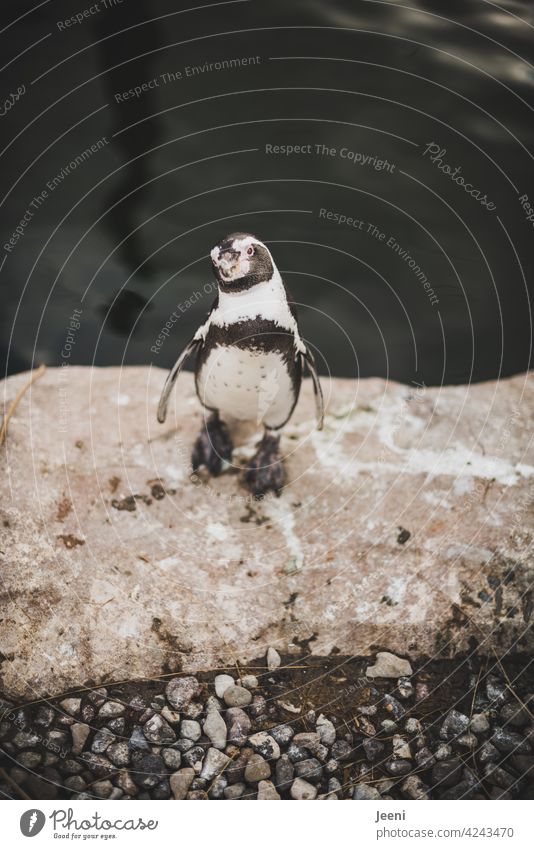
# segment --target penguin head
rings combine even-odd
[[[269,250],[263,243],[252,234],[244,233],[233,233],[224,238],[211,252],[211,256],[213,271],[221,289],[226,292],[237,291],[242,291],[264,281],[271,280],[275,271],[275,265]]]

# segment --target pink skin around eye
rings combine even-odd
[[[247,254],[248,256],[252,256],[254,252],[254,248],[251,246],[250,245],[247,249]]]

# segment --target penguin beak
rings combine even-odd
[[[216,257],[214,257],[214,263],[221,273],[223,277],[228,278],[233,277],[238,267],[240,259],[240,252],[234,249],[225,249],[218,252]]]

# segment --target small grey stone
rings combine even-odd
[[[309,758],[295,764],[294,769],[295,775],[313,783],[316,783],[320,781],[322,777],[322,767],[319,761],[315,758]]]
[[[188,766],[192,767],[196,770],[198,765],[198,769],[200,772],[200,767],[204,758],[204,749],[200,746],[194,746],[184,753],[182,759],[184,763]]]
[[[108,729],[104,728],[97,731],[94,736],[91,746],[91,751],[96,754],[103,754],[106,750],[115,740],[115,735],[111,733]]]
[[[203,764],[202,769],[200,773],[200,777],[209,780],[213,779],[217,775],[221,773],[230,762],[230,758],[225,754],[216,748],[213,747],[208,749]]]
[[[259,685],[257,677],[253,675],[249,674],[242,677],[241,681],[241,685],[247,689],[256,689]]]
[[[473,733],[478,734],[483,733],[489,730],[490,726],[487,716],[487,714],[483,712],[484,713],[478,713],[473,715],[470,721],[470,729]]]
[[[270,729],[270,734],[276,741],[280,746],[285,746],[289,744],[293,737],[295,732],[292,727],[286,724],[283,724]]]
[[[436,763],[436,759],[428,747],[423,747],[419,750],[418,750],[415,756],[415,760],[418,766],[422,769],[426,769],[432,766]]]
[[[353,800],[374,800],[381,799],[379,791],[374,787],[364,783],[357,783],[354,787],[352,796]]]
[[[129,703],[129,707],[136,711],[141,712],[145,710],[147,706],[147,702],[143,697],[139,695],[134,695],[131,699]]]
[[[405,729],[407,733],[414,734],[421,734],[422,728],[420,721],[413,717],[407,719],[405,725]]]
[[[173,748],[176,748],[179,752],[184,753],[194,747],[194,743],[192,740],[185,738],[177,740],[175,744],[173,744]]]
[[[141,755],[135,766],[135,769],[131,768],[131,773],[136,783],[141,787],[147,789],[156,787],[166,775],[166,767],[161,757],[151,754]]]
[[[137,750],[141,750],[150,751],[150,747],[148,742],[146,738],[143,733],[143,730],[138,726],[134,726],[132,733],[129,740],[129,744],[130,748]]]
[[[280,800],[281,798],[275,787],[271,781],[267,780],[262,780],[258,783],[258,787],[257,800]]]
[[[107,689],[103,687],[99,688],[96,688],[88,693],[87,697],[89,701],[97,707],[103,704],[106,700],[108,693]]]
[[[283,754],[276,762],[275,773],[275,783],[277,788],[282,791],[288,790],[291,785],[294,778],[294,768],[287,754]]]
[[[398,759],[394,759],[386,762],[385,767],[387,771],[392,775],[404,775],[408,773],[412,770],[412,765],[409,760]]]
[[[195,776],[195,771],[191,768],[186,767],[174,773],[169,779],[171,792],[176,800],[181,800],[185,799],[191,784]]]
[[[17,757],[19,765],[27,769],[31,770],[35,769],[41,762],[42,758],[42,754],[39,752],[31,750],[27,750],[19,753]]]
[[[339,762],[333,758],[332,758],[325,762],[324,768],[325,772],[330,775],[336,772],[339,768]]]
[[[384,751],[385,747],[384,743],[375,738],[367,738],[362,741],[362,745],[367,759],[372,763],[381,756]]]
[[[329,758],[329,748],[320,743],[312,748],[312,753],[320,762],[325,763]]]
[[[461,781],[459,784],[444,791],[440,795],[440,799],[443,800],[470,799],[473,795],[473,788],[468,781]]]
[[[317,796],[317,788],[308,782],[301,778],[295,778],[291,786],[290,795],[295,800],[314,800]]]
[[[520,728],[528,725],[530,718],[529,711],[521,705],[514,703],[510,703],[503,706],[499,712],[501,719],[505,725],[509,724]]]
[[[343,762],[347,762],[352,757],[354,752],[353,748],[347,741],[343,740],[336,740],[336,742],[332,745],[331,749],[331,753],[332,757],[338,761]]]
[[[414,688],[411,681],[408,677],[403,676],[398,679],[397,686],[397,691],[400,698],[406,700],[412,697],[414,693]]]
[[[128,765],[130,760],[130,747],[126,741],[119,741],[111,744],[108,748],[105,755],[110,759],[113,764],[119,767],[124,767]]]
[[[252,696],[249,690],[239,686],[233,685],[226,690],[224,694],[224,702],[230,707],[242,707],[250,704],[252,700]]]
[[[155,714],[152,718],[148,720],[143,727],[143,732],[146,738],[153,744],[163,745],[171,743],[176,740],[176,734],[169,724],[159,714]]]
[[[186,738],[194,742],[198,741],[202,733],[201,727],[199,723],[195,720],[184,719],[181,724],[180,729],[180,733],[181,737]]]
[[[492,745],[489,741],[485,741],[480,747],[477,753],[478,759],[481,764],[489,763],[497,761],[502,757],[496,747]]]
[[[169,799],[171,795],[170,785],[168,780],[166,778],[162,781],[160,781],[152,791],[151,795],[153,799]]]
[[[82,792],[86,789],[87,785],[86,781],[82,777],[78,775],[74,775],[66,778],[63,783],[65,787],[73,792]]]
[[[295,745],[292,741],[287,749],[287,755],[292,763],[297,763],[302,761],[310,757],[311,753],[307,748]]]
[[[342,790],[342,786],[340,782],[337,778],[333,777],[328,780],[328,791],[331,793],[337,793]]]
[[[227,727],[220,713],[216,711],[210,711],[207,716],[203,724],[203,728],[204,732],[211,742],[214,747],[222,750],[226,746],[227,734]]]
[[[107,728],[117,735],[123,735],[125,728],[125,721],[124,717],[118,717],[111,720],[107,723]]]
[[[320,738],[318,732],[301,732],[294,735],[293,739],[293,743],[297,746],[301,747],[305,747],[312,751],[314,747],[320,743]]]
[[[281,664],[281,659],[280,655],[277,650],[273,647],[269,647],[267,652],[267,656],[266,658],[268,671],[272,672],[279,668]]]
[[[39,745],[41,739],[40,735],[21,730],[16,733],[11,742],[18,748],[28,748]],[[64,732],[58,732],[62,734]]]
[[[228,740],[237,745],[243,745],[247,739],[251,729],[251,721],[245,712],[240,708],[229,708],[226,712],[226,719],[228,730]]]
[[[51,725],[53,721],[55,716],[55,712],[53,708],[47,705],[41,705],[37,710],[34,722],[36,725],[47,728]]]
[[[79,714],[81,707],[81,698],[68,698],[63,700],[59,703],[59,707],[71,716],[76,716]]]
[[[110,797],[113,790],[113,785],[109,779],[106,779],[94,782],[91,786],[91,791],[99,798],[105,799]]]
[[[411,799],[420,800],[429,800],[429,789],[421,780],[419,776],[415,775],[409,775],[404,781],[401,786],[402,791]]]
[[[377,652],[375,665],[367,667],[365,675],[369,678],[397,678],[405,676],[410,676],[413,674],[411,665],[408,661],[389,652]]]
[[[376,705],[365,705],[363,706],[358,706],[357,711],[362,715],[369,716],[373,716],[377,714],[378,709]]]
[[[456,738],[455,742],[455,746],[459,748],[463,748],[472,750],[478,746],[478,742],[477,738],[474,734],[470,733],[465,733]]]
[[[516,783],[517,779],[512,776],[508,771],[498,766],[488,763],[484,768],[484,777],[492,784],[507,789],[511,788]]]
[[[128,770],[121,770],[115,780],[116,784],[123,792],[125,794],[132,797],[138,794],[139,790]]]
[[[467,731],[469,726],[469,718],[465,715],[456,710],[451,710],[447,715],[440,729],[440,738],[447,741],[455,740],[454,739]]]
[[[505,684],[501,679],[494,675],[487,675],[486,684],[486,692],[487,696],[490,701],[498,704],[502,704],[507,700],[509,693]]]
[[[252,700],[250,708],[250,715],[256,719],[266,713],[267,706],[265,698],[257,693]]]
[[[85,704],[82,708],[81,714],[81,718],[84,722],[89,724],[92,723],[96,714],[96,709],[93,705],[89,704]]]
[[[380,723],[382,728],[385,733],[389,735],[393,733],[398,727],[397,723],[390,719],[386,719]]]
[[[80,774],[83,770],[83,764],[71,758],[67,758],[61,761],[58,766],[62,774],[69,775]],[[85,759],[85,753],[81,756]]]
[[[360,716],[358,722],[359,730],[368,737],[373,737],[376,733],[376,729],[370,719],[365,716]]]
[[[233,800],[241,798],[245,792],[246,788],[245,784],[241,783],[236,783],[226,787],[224,791],[224,798],[228,800]]]
[[[72,744],[72,750],[73,754],[80,754],[86,742],[91,730],[89,725],[82,723],[76,723],[71,726]]]
[[[112,763],[107,758],[102,755],[87,752],[83,752],[79,757],[85,766],[95,775],[99,778],[107,777],[117,770]],[[66,770],[67,763],[65,761],[61,769]],[[73,761],[74,766],[79,769],[80,765]]]
[[[178,770],[181,765],[181,753],[175,748],[163,748],[161,752],[161,756],[165,764],[169,769]]]
[[[462,766],[461,761],[457,758],[452,758],[436,763],[433,767],[431,775],[432,786],[443,788],[450,787],[458,783],[461,777],[462,771]]]
[[[178,711],[171,710],[166,704],[161,711],[162,718],[166,720],[169,724],[174,725],[179,723],[180,719],[180,715]]]
[[[321,713],[316,722],[317,734],[318,732],[320,740],[323,745],[330,747],[335,742],[336,736],[336,730],[332,722]]]
[[[255,783],[270,778],[271,773],[271,769],[269,765],[262,756],[256,753],[253,753],[248,760],[245,770],[245,779],[247,783]]]
[[[227,779],[224,775],[220,775],[215,777],[210,786],[208,790],[208,799],[219,800],[224,798],[224,791],[228,785]]]
[[[219,698],[223,698],[226,690],[230,687],[235,685],[235,681],[233,677],[227,674],[220,674],[215,677],[214,684],[216,694]]]
[[[214,710],[221,712],[224,707],[223,702],[219,700],[216,696],[210,695],[206,700],[203,711],[207,714],[209,711]]]
[[[190,705],[194,698],[200,694],[202,687],[194,676],[186,676],[184,677],[171,679],[166,686],[166,696],[172,708],[178,711],[182,711]]]
[[[405,711],[402,705],[393,696],[389,694],[385,694],[383,698],[383,704],[385,709],[389,715],[391,719],[398,721],[402,719],[404,715]]]
[[[438,745],[435,751],[435,756],[436,760],[440,761],[449,758],[452,754],[452,746],[443,743]]]
[[[412,755],[409,743],[405,739],[399,735],[394,735],[392,743],[393,749],[393,753],[394,757],[402,759],[412,759]]]
[[[493,732],[490,738],[492,744],[500,751],[505,753],[524,754],[530,754],[531,747],[527,740],[522,737],[519,733],[503,728],[496,728]]]
[[[100,708],[98,714],[100,718],[112,718],[120,716],[125,712],[125,706],[119,702],[115,701],[108,701],[103,704]]]
[[[388,793],[396,784],[395,780],[391,779],[379,779],[374,786],[379,792],[381,796]]]
[[[280,748],[277,742],[271,735],[264,731],[261,731],[249,737],[248,743],[254,750],[268,760],[277,760],[280,756]]]

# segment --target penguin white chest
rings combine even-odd
[[[200,400],[206,407],[217,410],[222,414],[241,420],[262,422],[271,427],[277,427],[288,418],[294,402],[294,388],[285,361],[281,354],[275,351],[269,352],[242,349],[235,346],[219,346],[212,349],[202,367],[198,379],[198,389]]]

